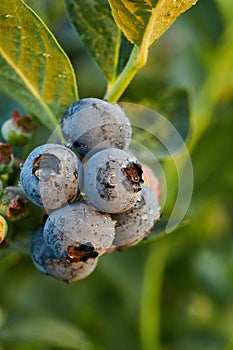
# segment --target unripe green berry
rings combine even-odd
[[[22,191],[19,187],[13,186],[8,186],[10,187],[5,187],[1,196],[0,201],[0,214],[4,216],[8,221],[16,221],[21,219],[29,215],[30,213],[29,202],[24,196]]]
[[[6,221],[4,217],[0,215],[0,245],[6,236],[8,230],[8,226]]]
[[[7,120],[2,126],[1,133],[2,131],[2,135],[7,142],[14,146],[23,146],[28,143],[32,136],[33,130],[35,129],[35,125],[33,123],[31,118],[27,116],[21,116],[17,110],[12,113],[12,118]]]
[[[11,145],[2,143],[0,141],[0,174],[4,174],[9,172],[12,169],[14,162],[13,150]]]

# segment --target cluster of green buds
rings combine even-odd
[[[25,197],[20,187],[14,185],[17,180],[17,176],[14,176],[14,172],[17,168],[16,163],[19,163],[15,160],[13,147],[21,147],[27,144],[32,137],[35,126],[32,119],[25,115],[21,115],[16,109],[12,114],[11,118],[5,121],[2,126],[1,131],[2,136],[7,143],[0,142],[0,245],[7,235],[8,227],[8,223],[17,221],[29,215],[30,213],[29,202]],[[8,181],[10,177],[12,181]]]

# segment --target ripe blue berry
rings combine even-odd
[[[95,148],[99,149],[113,147],[121,149],[126,149],[130,143],[132,131],[130,123],[124,112],[119,105],[110,103],[106,101],[95,98],[85,98],[74,103],[68,107],[61,121],[61,127],[62,133],[65,139],[71,146],[75,150],[82,155],[87,154],[91,149]]]
[[[43,226],[37,230],[32,240],[31,247],[31,255],[33,262],[37,269],[43,273],[51,276],[59,280],[64,281],[70,283],[85,278],[93,272],[98,262],[98,258],[89,258],[86,262],[80,261],[72,261],[64,259],[55,258],[51,249],[45,244],[44,240],[43,231]]]
[[[37,268],[40,271],[45,274],[47,274],[46,263],[46,262],[52,255],[52,254],[51,250],[47,248],[44,242],[43,231],[43,227],[40,227],[35,233],[31,242],[31,257],[34,264]]]
[[[45,144],[34,149],[29,155],[23,165],[20,175],[20,183],[27,197],[34,203],[39,206],[42,206],[46,209],[50,210],[58,208],[75,200],[78,192],[78,178],[81,167],[81,163],[77,156],[69,149],[64,146],[56,144]]]
[[[77,281],[83,279],[87,277],[93,272],[96,267],[98,262],[98,258],[89,258],[86,262],[81,261],[77,261],[71,262],[69,260],[63,259],[50,259],[47,263],[46,265],[47,273],[58,280],[61,280],[69,283]]]
[[[160,207],[156,196],[154,192],[144,185],[143,184],[140,198],[137,201],[132,208],[125,212],[120,214],[113,214],[112,217],[116,222],[115,231],[115,237],[113,242],[113,246],[118,247],[135,245],[149,235],[150,231],[153,227],[155,223],[160,217]]]
[[[44,237],[46,245],[52,250],[55,257],[58,258],[65,258],[70,261],[81,261],[85,262],[90,258],[95,258],[105,253],[107,249],[111,246],[115,233],[114,224],[110,216],[111,215],[101,213],[91,206],[88,205],[83,202],[76,202],[72,204],[54,211],[50,214],[45,224],[44,231]]]
[[[84,186],[83,190],[90,202],[100,211],[110,213],[116,213],[125,211],[132,207],[135,202],[137,201],[140,196],[141,184],[143,183],[142,176],[142,169],[136,158],[122,150],[114,148],[103,150],[95,154],[87,161],[84,172]]]

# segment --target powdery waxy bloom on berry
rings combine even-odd
[[[31,138],[35,129],[35,125],[30,117],[26,116],[21,116],[19,112],[16,109],[12,114],[12,118],[7,120],[3,123],[1,131],[4,138],[7,142],[14,146],[23,146],[28,143],[28,142]]]
[[[56,144],[45,144],[34,149],[29,155],[23,165],[20,175],[20,183],[27,197],[34,203],[39,206],[43,206],[47,210],[53,210],[72,202],[76,199],[78,192],[78,183],[81,166],[81,162],[78,158],[71,150],[64,146]]]
[[[131,246],[136,244],[148,236],[155,223],[160,219],[160,208],[157,197],[153,191],[147,187],[148,186],[143,185],[140,197],[137,201],[132,208],[125,212],[120,214],[112,214],[112,219],[116,222],[115,231],[115,237],[113,243],[113,247],[120,247]]]
[[[43,233],[43,227],[40,227],[36,232],[32,240],[31,247],[31,255],[33,262],[39,271],[43,273],[51,276],[58,280],[64,281],[70,283],[85,278],[91,274],[94,270],[97,265],[98,257],[91,257],[84,261],[79,261],[63,258],[56,258],[54,255],[52,250],[45,243]]]
[[[133,206],[140,196],[141,186],[143,182],[142,177],[142,170],[141,166],[135,157],[122,150],[114,148],[110,148],[94,154],[87,162],[84,171],[84,185],[83,190],[90,202],[99,210],[103,212],[114,213],[122,212],[127,210]]]
[[[90,258],[95,258],[105,253],[111,245],[113,241],[115,233],[115,227],[110,215],[101,213],[91,206],[83,202],[76,202],[54,211],[50,214],[45,224],[44,231],[44,239],[47,246],[52,250],[55,257],[58,258],[65,258],[70,261],[86,261]]]
[[[61,122],[61,130],[65,140],[69,143],[71,148],[75,149],[80,155],[85,155],[92,149],[114,148],[125,149],[128,147],[131,140],[132,129],[129,121],[121,107],[117,104],[113,104],[106,101],[95,98],[84,98],[70,105],[63,116]]]

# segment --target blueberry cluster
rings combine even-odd
[[[136,158],[128,150],[131,138],[132,130],[131,125],[123,110],[116,104],[94,98],[86,98],[76,102],[68,107],[61,121],[61,131],[65,141],[65,145],[55,144],[47,144],[39,146],[30,153],[23,165],[20,176],[20,182],[25,195],[35,204],[46,209],[48,216],[44,226],[39,228],[33,238],[31,246],[31,255],[34,263],[39,270],[60,280],[71,282],[81,279],[89,275],[94,269],[100,256],[120,248],[134,245],[146,237],[160,216],[160,208],[157,196],[154,191],[144,184],[143,168]]]

